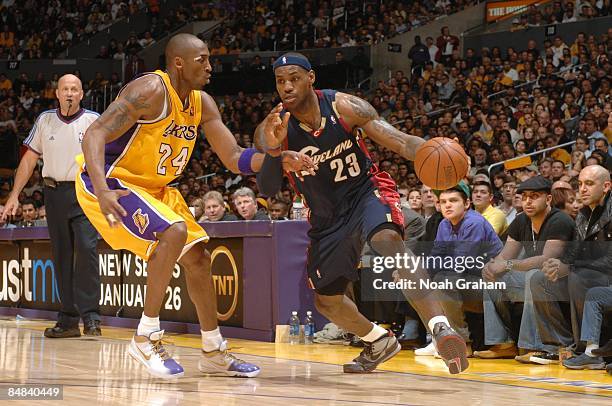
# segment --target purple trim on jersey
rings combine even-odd
[[[60,114],[60,109],[56,109],[56,114],[60,120],[64,123],[69,124],[73,122],[83,115],[85,113],[85,109],[84,108],[80,108],[80,109],[74,116],[71,120],[66,120],[66,118]]]
[[[139,124],[135,124],[120,137],[105,145],[105,165],[113,165],[115,161],[124,151],[135,131]]]
[[[164,218],[133,190],[129,189],[131,194],[119,198],[119,202],[128,214],[122,218],[122,223],[133,234],[145,240],[152,241],[157,241],[155,234],[165,231],[169,226],[173,224]],[[106,178],[107,184],[111,190],[126,190],[127,188],[120,185],[118,179],[114,178]],[[80,175],[87,190],[94,195],[94,189],[89,176],[84,172]],[[138,218],[142,219],[142,224],[146,224],[142,234],[133,216],[140,210]]]

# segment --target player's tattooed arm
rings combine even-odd
[[[265,134],[264,130],[265,126],[265,121],[262,121],[257,127],[255,130],[254,135],[254,146],[257,150],[261,152],[265,152],[267,148],[266,147]]]
[[[410,160],[414,160],[417,148],[426,141],[418,137],[404,133],[396,128],[379,115],[371,104],[364,100],[358,97],[343,93],[337,93],[336,97],[337,103],[337,110],[340,115],[351,128],[360,127],[365,131],[366,135],[376,143],[397,153],[403,157]]]
[[[106,142],[109,142],[121,136],[140,119],[149,120],[157,118],[162,111],[164,105],[165,91],[161,78],[153,75],[147,75],[132,82],[125,87],[116,100],[112,102],[100,117],[89,127],[103,135]]]
[[[125,87],[116,100],[112,102],[99,118],[90,125],[83,137],[82,148],[88,172],[91,178],[96,193],[108,189],[105,179],[104,162],[104,145],[122,136],[140,119],[154,119],[161,113],[166,95],[161,79],[152,75],[147,75],[132,82]]]

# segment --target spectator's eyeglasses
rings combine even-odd
[[[501,187],[505,190],[513,190],[517,188],[518,187],[514,184],[505,184]]]

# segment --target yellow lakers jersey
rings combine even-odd
[[[188,108],[184,108],[183,103],[172,86],[168,74],[162,71],[158,70],[150,74],[157,75],[162,78],[167,95],[162,113],[156,120],[140,120],[123,135],[105,146],[105,168],[107,177],[115,177],[141,187],[149,189],[154,189],[163,187],[170,183],[184,171],[196,144],[202,109],[201,92],[195,90],[190,92]]]

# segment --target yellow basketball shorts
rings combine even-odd
[[[181,256],[199,241],[206,242],[210,239],[205,231],[195,220],[179,191],[171,187],[165,187],[156,192],[123,181],[117,178],[107,178],[107,183],[110,189],[126,189],[130,191],[128,195],[120,198],[119,202],[127,213],[119,227],[111,228],[101,211],[90,179],[87,173],[81,169],[77,175],[75,184],[77,199],[85,214],[102,237],[114,250],[126,249],[143,258],[147,261],[158,243],[157,234],[162,232],[175,223],[182,222],[186,224],[188,236],[184,247]]]

